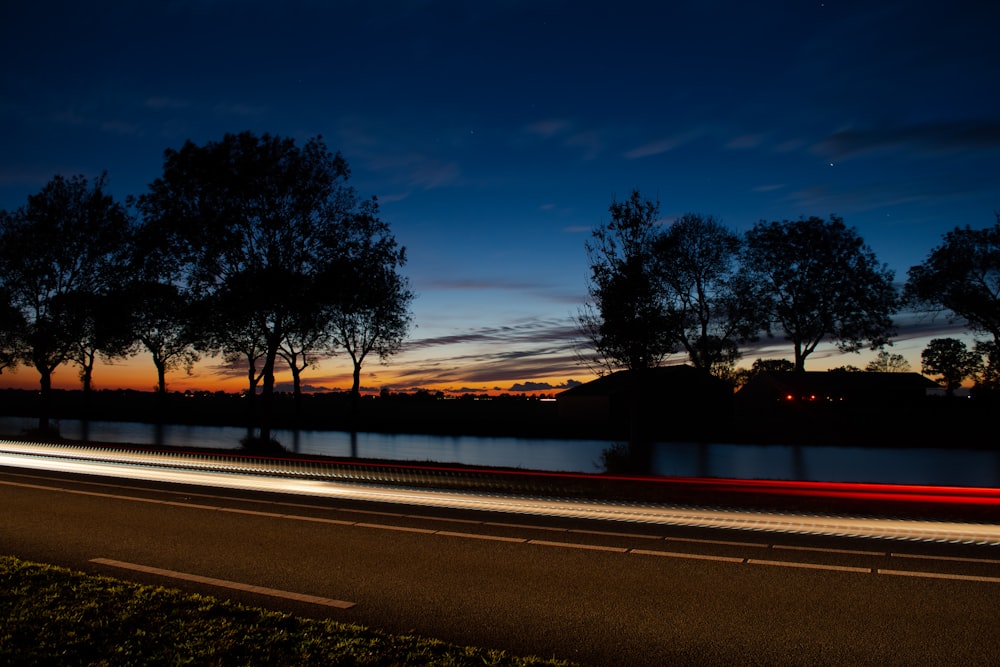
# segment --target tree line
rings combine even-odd
[[[586,246],[590,265],[589,300],[577,319],[594,352],[589,361],[599,369],[641,371],[660,365],[668,356],[683,352],[692,366],[725,379],[736,380],[740,347],[766,336],[782,335],[792,345],[794,361],[780,363],[781,369],[804,371],[806,358],[823,342],[833,342],[841,351],[856,352],[865,346],[882,351],[867,370],[899,370],[905,360],[884,350],[896,333],[893,316],[905,308],[931,314],[940,313],[989,339],[977,341],[971,351],[958,339],[933,339],[922,355],[923,371],[943,376],[949,391],[973,374],[986,389],[1000,388],[1000,213],[992,228],[955,227],[921,264],[910,268],[902,290],[894,285],[894,272],[880,261],[858,233],[837,216],[759,222],[740,236],[709,215],[687,214],[666,225],[660,219],[659,204],[634,190],[628,200],[611,202],[608,221],[595,228]],[[763,359],[751,371],[770,368]]]
[[[202,355],[215,355],[246,368],[250,410],[258,425],[260,442],[269,443],[275,367],[282,360],[292,372],[295,396],[301,396],[300,373],[324,357],[345,351],[353,363],[353,396],[359,396],[361,367],[370,354],[385,359],[399,350],[411,322],[412,291],[401,271],[407,256],[380,215],[376,198],[364,199],[348,184],[349,164],[317,136],[299,145],[293,139],[243,132],[198,145],[188,140],[181,148],[165,150],[162,174],[141,194],[118,202],[107,193],[107,174],[94,178],[56,176],[17,210],[0,212],[0,369],[22,363],[39,372],[42,403],[39,430],[48,430],[48,399],[53,371],[64,362],[78,365],[85,394],[90,389],[95,360],[121,358],[146,351],[157,369],[157,393],[166,392],[166,373],[176,369],[190,370]]]

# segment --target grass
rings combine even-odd
[[[148,586],[0,556],[0,664],[19,665],[432,665],[454,666],[471,665],[568,665],[563,661],[513,657],[501,651],[454,645],[415,636],[396,636],[359,626],[330,621],[303,618],[167,588]]]

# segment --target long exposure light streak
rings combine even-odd
[[[531,515],[753,531],[1000,545],[1000,524],[951,521],[930,521],[712,508],[515,496],[480,492],[411,488],[383,483],[371,484],[280,475],[261,460],[259,471],[241,460],[212,459],[211,470],[192,469],[192,463],[178,456],[131,452],[115,455],[116,462],[103,461],[97,452],[60,446],[61,453],[39,444],[0,441],[0,466],[253,491],[284,493],[409,505]],[[743,480],[686,480],[693,484],[736,486]],[[999,490],[978,490],[983,502],[1000,501]],[[974,490],[947,489],[941,497],[956,496],[966,500]],[[805,494],[813,484],[790,484],[785,491]],[[931,487],[919,487],[920,498],[937,498]],[[866,495],[876,494],[876,485],[864,485],[871,488],[856,491]],[[748,481],[749,486],[765,488],[765,482]],[[821,495],[824,489],[811,489]]]

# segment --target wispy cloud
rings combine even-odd
[[[724,148],[728,150],[746,150],[756,148],[762,145],[765,140],[765,135],[761,134],[745,134],[733,138],[724,145]]]
[[[412,340],[404,344],[404,350],[409,351],[440,347],[473,343],[502,343],[505,348],[518,344],[533,344],[544,343],[560,345],[579,337],[579,331],[574,321],[563,319],[548,321],[534,321],[510,325],[473,329],[448,335]],[[516,350],[511,353],[519,355],[524,353]],[[494,357],[500,353],[492,353]]]
[[[992,121],[975,122],[956,122],[877,128],[846,129],[836,132],[814,146],[814,151],[834,159],[844,159],[878,151],[891,150],[907,150],[921,154],[989,149],[994,150],[1000,147],[1000,122]]]
[[[164,96],[155,96],[146,98],[142,105],[147,109],[160,110],[177,110],[189,108],[191,106],[188,101]]]
[[[630,160],[640,159],[666,153],[697,139],[710,130],[705,127],[698,127],[687,131],[683,131],[672,136],[647,142],[634,147],[624,152],[623,157]]]
[[[563,119],[546,119],[529,124],[524,129],[524,133],[547,139],[566,133],[571,129],[572,125],[570,121]]]
[[[623,155],[626,159],[633,160],[661,154],[672,150],[677,147],[679,142],[675,139],[665,139],[644,144],[626,151]]]
[[[257,106],[238,103],[221,103],[214,106],[213,110],[217,115],[224,116],[251,117],[256,117],[263,116],[266,112],[266,108],[261,106]]]

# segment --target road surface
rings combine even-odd
[[[464,509],[352,499],[348,492],[326,495],[256,491],[5,467],[0,468],[0,552],[28,559],[231,598],[260,606],[524,654],[555,656],[588,665],[856,664],[863,665],[1000,664],[1000,548],[984,544],[812,535],[773,531],[751,520],[742,530],[660,524],[644,516],[634,520],[551,517],[490,509]]]

